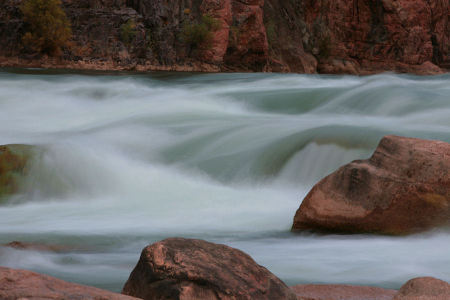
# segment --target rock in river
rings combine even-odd
[[[293,300],[297,299],[295,293],[280,280],[265,268],[257,264],[251,257],[239,250],[223,245],[215,244],[200,240],[177,238],[171,238],[152,244],[143,250],[139,261],[130,276],[123,289],[124,294],[145,299],[209,299],[213,300],[240,299],[280,299]]]
[[[442,226],[450,223],[450,144],[440,141],[425,140],[395,136],[387,136],[382,139],[372,157],[366,160],[360,160],[354,161],[342,167],[316,184],[303,201],[294,218],[292,230],[312,230],[345,233],[371,233],[401,235],[423,231],[438,226]]]
[[[26,172],[27,163],[29,159],[32,152],[32,146],[24,145],[0,145],[0,201],[4,197],[8,196],[17,192],[19,188],[21,180]]]

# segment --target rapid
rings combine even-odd
[[[155,241],[174,236],[198,238],[231,246],[243,250],[289,285],[304,283],[336,283],[398,288],[409,279],[418,276],[431,276],[450,281],[450,230],[442,229],[406,237],[294,234],[290,232],[293,217],[303,198],[316,182],[340,166],[353,160],[368,158],[383,135],[392,134],[450,142],[450,75],[427,77],[387,74],[362,77],[288,74],[88,73],[78,72],[10,69],[0,71],[0,144],[35,144],[41,151],[33,159],[23,191],[0,204],[0,245],[15,240],[65,246],[68,250],[52,253],[0,247],[0,265],[45,273],[63,279],[119,292],[138,259],[143,247]]]

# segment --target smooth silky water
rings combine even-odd
[[[0,204],[0,244],[15,240],[64,246],[65,250],[56,253],[18,250],[0,247],[0,265],[37,271],[71,281],[119,291],[136,263],[144,246],[167,237],[191,237],[226,244],[243,250],[290,285],[304,283],[339,283],[398,288],[408,279],[418,276],[434,276],[450,282],[450,230],[446,229],[405,237],[392,237],[361,235],[322,235],[289,233],[293,217],[304,196],[317,181],[343,164],[370,156],[382,136],[389,134],[450,141],[450,76],[420,77],[388,74],[364,77],[342,76],[255,74],[175,74],[171,73],[137,74],[78,73],[32,70],[2,70],[0,74],[0,144],[36,144],[40,150],[29,167],[30,171],[22,192]]]

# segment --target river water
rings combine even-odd
[[[289,233],[293,217],[303,198],[315,182],[345,163],[370,156],[382,136],[389,134],[450,141],[450,76],[422,77],[387,74],[366,77],[338,76],[257,74],[177,74],[171,73],[137,74],[78,73],[32,70],[2,70],[0,74],[0,144],[16,143],[38,145],[41,150],[32,163],[26,186],[22,192],[0,205],[0,244],[15,240],[65,246],[66,250],[55,253],[0,248],[0,265],[37,271],[71,281],[119,291],[136,263],[143,247],[155,241],[174,236],[199,238],[232,246],[243,250],[290,285],[302,283],[342,283],[397,288],[408,279],[419,276],[434,276],[450,282],[450,230],[444,229],[407,237],[387,237],[363,235],[322,235]]]

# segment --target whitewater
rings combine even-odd
[[[324,235],[290,233],[293,217],[303,198],[317,181],[352,160],[369,158],[382,136],[391,134],[450,142],[450,75],[427,77],[387,74],[362,77],[288,74],[78,73],[66,71],[22,70],[0,70],[0,144],[35,144],[39,150],[29,167],[29,173],[22,191],[0,204],[0,245],[14,240],[64,246],[67,250],[59,252],[41,252],[0,247],[0,265],[37,271],[71,281],[119,292],[135,265],[144,246],[167,237],[199,238],[228,245],[243,250],[289,285],[305,283],[338,283],[397,288],[413,277],[430,275],[450,282],[450,230],[445,228],[406,237],[358,235]]]

